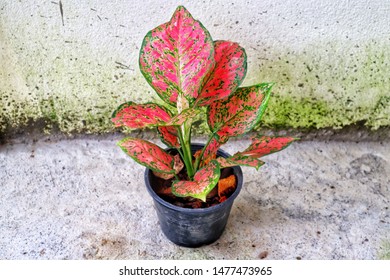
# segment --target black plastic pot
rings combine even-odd
[[[217,205],[206,208],[192,209],[176,206],[164,200],[156,194],[151,185],[153,173],[147,168],[145,172],[145,183],[148,191],[153,198],[155,207],[162,231],[169,240],[178,245],[188,247],[198,247],[204,245],[210,244],[217,240],[222,234],[227,223],[231,208],[235,199],[238,195],[242,187],[243,179],[241,167],[237,166],[232,168],[237,180],[237,184],[235,192],[225,201]],[[202,148],[205,145],[197,144],[192,144],[191,149],[193,153]],[[229,154],[220,149],[216,156],[229,157]]]

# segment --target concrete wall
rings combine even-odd
[[[87,1],[67,0],[57,1],[1,0],[0,8],[0,132],[6,128],[23,126],[29,120],[45,120],[48,125],[58,126],[63,131],[105,132],[113,130],[109,118],[112,111],[121,103],[128,100],[139,102],[149,101],[156,97],[140,73],[137,60],[140,45],[145,34],[154,27],[169,20],[176,7],[182,4],[208,29],[214,39],[224,39],[239,42],[247,51],[249,67],[245,85],[265,81],[276,81],[275,92],[264,120],[264,125],[305,128],[340,127],[360,122],[374,129],[390,125],[390,1],[376,0],[337,1],[263,0],[166,1],[154,0],[133,1],[127,0]]]

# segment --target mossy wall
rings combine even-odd
[[[258,76],[274,81],[278,81],[274,96],[271,100],[264,123],[270,126],[275,126],[301,128],[322,128],[326,127],[341,128],[350,124],[362,123],[373,129],[390,125],[390,78],[388,74],[390,69],[390,45],[376,41],[358,42],[352,45],[329,42],[311,46],[298,51],[291,51],[287,50],[277,53],[272,53],[268,56],[274,58],[270,61],[262,62]]]
[[[263,125],[270,127],[316,128],[332,127],[338,128],[357,123],[376,129],[390,125],[390,16],[390,4],[386,1],[374,1],[356,0],[353,5],[347,1],[301,1],[297,0],[277,1],[173,1],[81,1],[73,0],[51,1],[20,1],[0,3],[0,131],[24,126],[32,121],[45,120],[47,132],[54,126],[67,133],[75,132],[100,133],[114,131],[110,119],[111,112],[123,101],[147,102],[156,97],[140,73],[137,60],[140,45],[145,34],[154,27],[169,20],[177,5],[182,4],[207,27],[214,39],[224,39],[239,42],[247,51],[249,69],[244,85],[261,82],[272,81],[277,83],[267,112],[263,119]]]

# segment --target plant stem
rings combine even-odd
[[[179,132],[179,140],[180,142],[183,155],[183,160],[187,170],[187,174],[188,174],[190,180],[192,180],[194,175],[194,170],[192,161],[191,144],[191,131],[192,121],[188,119],[181,125],[180,125],[178,130]],[[178,114],[182,113],[182,112],[190,107],[190,105],[188,101],[184,96],[180,94],[177,99],[177,108]]]
[[[192,158],[190,138],[190,131],[187,131],[186,127],[189,125],[190,127],[192,123],[189,123],[185,122],[185,123],[181,125],[178,131],[179,131],[179,140],[181,145],[182,155],[183,160],[187,170],[187,173],[190,179],[192,179],[194,175],[194,169],[192,163]]]
[[[184,159],[184,156],[181,150],[181,148],[177,149],[177,150],[181,158]],[[179,141],[181,144],[180,138]]]

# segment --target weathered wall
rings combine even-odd
[[[29,120],[45,119],[48,124],[58,125],[62,131],[106,132],[113,130],[109,117],[116,106],[127,100],[139,102],[153,100],[152,90],[140,74],[137,61],[140,44],[147,31],[168,20],[178,5],[183,5],[207,27],[214,39],[224,39],[239,42],[247,51],[249,68],[245,84],[267,81],[276,81],[275,94],[264,119],[265,125],[304,128],[341,127],[356,123],[363,123],[375,129],[390,124],[390,2],[378,0],[333,1],[265,0],[165,1],[155,0],[133,1],[128,0],[88,1],[67,0],[57,1],[22,1],[2,0],[0,7],[0,131],[7,127],[19,127]]]

